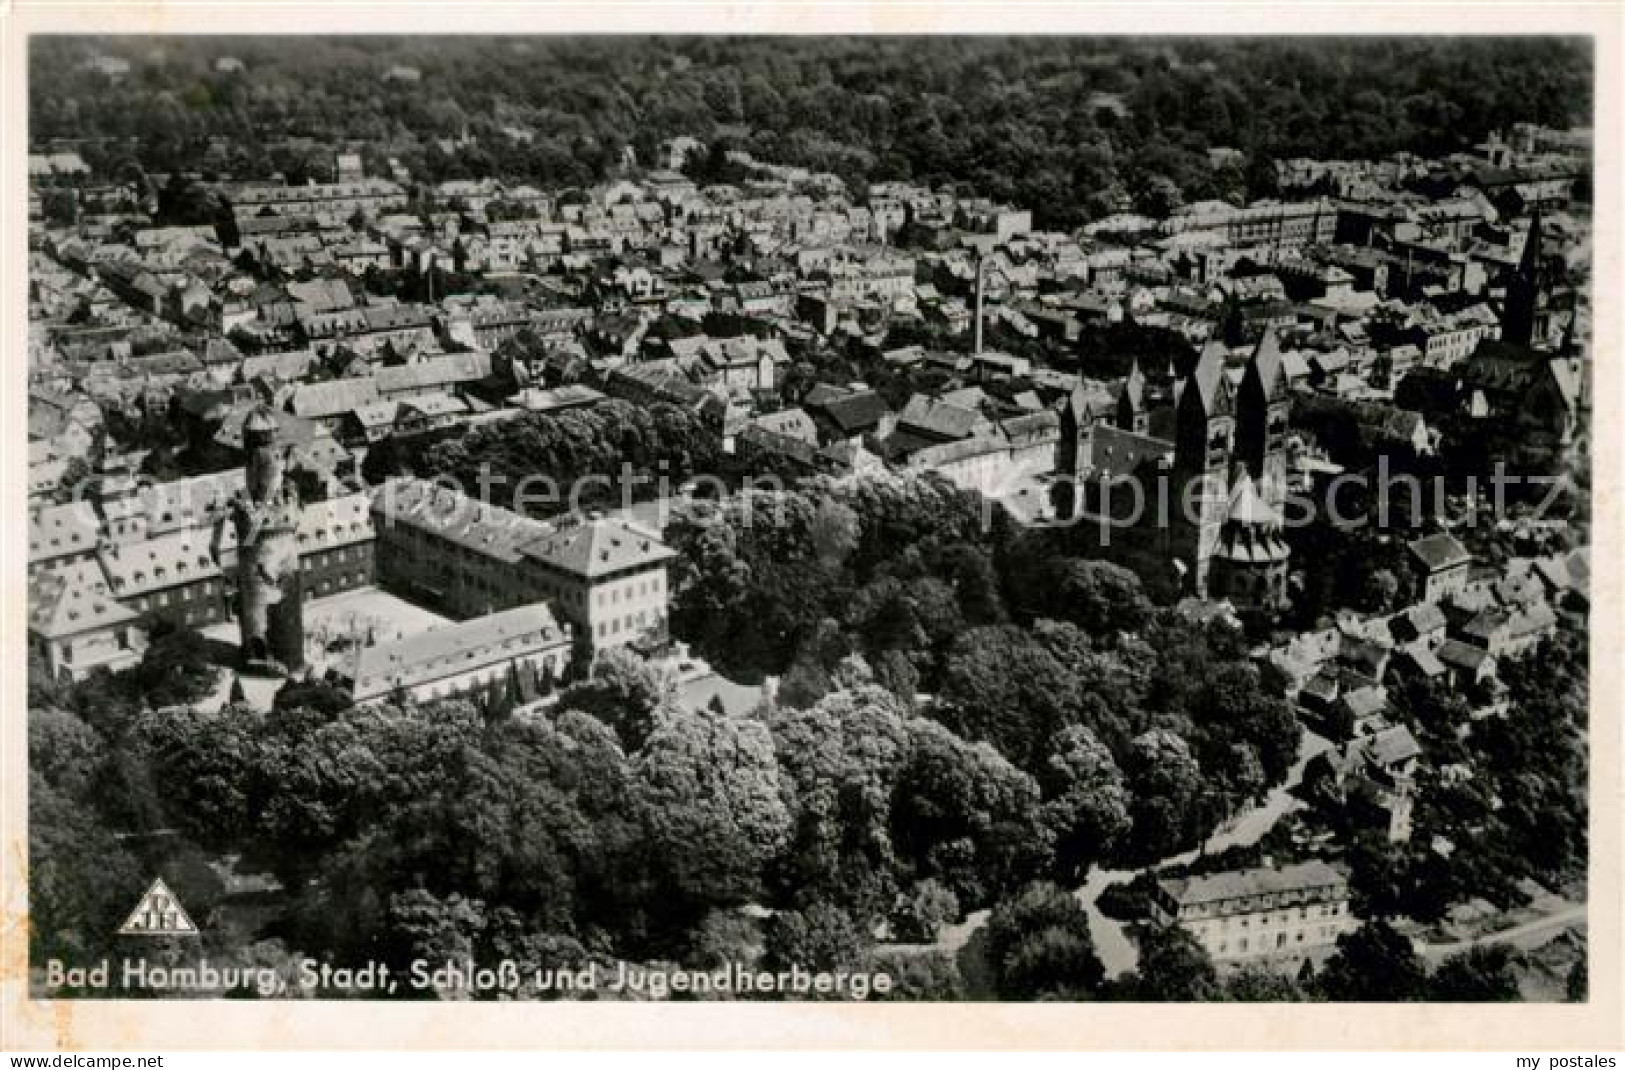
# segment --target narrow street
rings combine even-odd
[[[1585,924],[1587,917],[1587,907],[1583,903],[1569,905],[1555,912],[1503,930],[1487,933],[1469,940],[1437,944],[1429,944],[1420,940],[1413,941],[1417,954],[1435,964],[1448,956],[1466,951],[1474,947],[1508,943],[1521,950],[1528,950],[1543,945],[1564,929],[1577,924]]]

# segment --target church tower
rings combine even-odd
[[[1212,340],[1203,349],[1191,375],[1183,383],[1176,403],[1174,451],[1169,513],[1163,525],[1167,534],[1169,554],[1185,568],[1185,585],[1196,597],[1206,596],[1209,563],[1220,539],[1220,530],[1228,514],[1229,484],[1235,432],[1235,393],[1225,373],[1225,346]]]
[[[1259,495],[1268,507],[1279,510],[1285,500],[1287,476],[1286,442],[1290,405],[1282,365],[1280,346],[1273,329],[1267,329],[1254,351],[1238,388],[1236,406],[1236,463],[1253,481]]]
[[[274,413],[263,405],[249,414],[243,425],[243,439],[247,454],[245,487],[232,503],[231,517],[238,536],[238,610],[241,633],[241,655],[245,669],[282,675],[304,667],[301,566],[296,541],[300,509],[297,491],[285,477],[287,451],[279,439],[279,426]]]
[[[1059,413],[1060,433],[1056,451],[1057,496],[1054,502],[1059,516],[1074,517],[1081,506],[1080,491],[1081,482],[1093,466],[1093,437],[1095,425],[1108,415],[1099,394],[1089,391],[1081,381],[1064,401]]]
[[[1136,357],[1118,395],[1115,421],[1118,428],[1138,434],[1147,434],[1149,430],[1149,414],[1146,394],[1147,382]]]
[[[1519,265],[1507,284],[1502,313],[1502,341],[1530,349],[1538,337],[1544,334],[1540,327],[1539,305],[1542,287],[1542,221],[1538,208],[1533,214]]]

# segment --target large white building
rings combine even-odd
[[[1291,964],[1301,961],[1309,952],[1333,945],[1338,936],[1358,926],[1350,910],[1348,879],[1324,862],[1316,860],[1281,868],[1257,868],[1190,877],[1160,879],[1151,900],[1151,918],[1157,926],[1181,925],[1204,947],[1216,963],[1268,960]]]

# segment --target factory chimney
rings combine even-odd
[[[980,356],[983,350],[984,281],[985,255],[978,254],[976,263],[975,298],[974,351],[975,355]]]

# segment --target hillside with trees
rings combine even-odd
[[[273,39],[35,39],[30,56],[32,77],[50,81],[55,92],[32,95],[30,134],[38,143],[71,140],[104,175],[201,169],[242,178],[331,179],[334,143],[359,144],[373,175],[395,157],[421,182],[493,176],[552,186],[583,186],[615,174],[629,146],[642,167],[654,166],[660,141],[683,134],[723,142],[771,160],[835,172],[861,192],[871,182],[898,179],[961,185],[981,195],[1033,208],[1038,226],[1065,229],[1125,208],[1160,216],[1183,200],[1270,195],[1276,160],[1296,157],[1373,158],[1404,149],[1439,156],[1520,120],[1562,127],[1590,122],[1590,52],[1584,40],[1559,38],[1134,39],[1066,37],[377,38],[312,38],[289,50]],[[80,64],[98,52],[130,58],[132,74],[115,84]],[[212,61],[223,54],[241,59],[246,71],[215,71]],[[419,81],[384,80],[397,64],[418,70]],[[1239,162],[1211,163],[1208,151],[1239,150]]]

